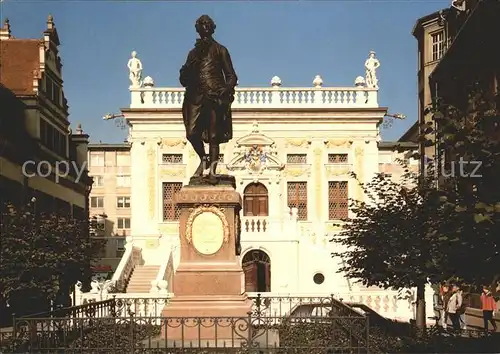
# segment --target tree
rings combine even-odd
[[[435,124],[429,124],[424,127],[424,134],[432,133],[436,138],[432,140],[421,138],[426,145],[434,145],[439,156],[440,170],[446,170],[446,177],[440,178],[439,190],[445,196],[444,203],[449,208],[455,210],[442,223],[436,226],[436,231],[454,245],[455,251],[449,254],[447,268],[455,267],[455,272],[449,276],[458,277],[467,283],[476,285],[491,284],[496,286],[500,273],[500,183],[500,127],[499,96],[494,96],[482,90],[477,82],[475,85],[469,88],[468,102],[461,102],[461,109],[440,99],[427,112],[433,115]]]
[[[57,302],[60,297],[67,297],[70,289],[82,276],[89,266],[92,258],[102,246],[102,242],[96,242],[89,238],[88,222],[76,220],[68,217],[63,217],[56,214],[36,213],[31,204],[19,209],[9,204],[2,214],[0,229],[1,233],[0,268],[0,295],[17,313],[29,311],[29,305],[36,306],[32,311],[47,310],[47,304],[51,301]]]
[[[463,110],[440,101],[427,111],[433,114],[434,121],[423,127],[421,140],[427,145],[435,145],[439,156],[417,175],[407,173],[400,184],[379,173],[370,184],[361,186],[370,201],[366,202],[352,200],[351,205],[355,218],[346,220],[342,230],[333,240],[345,246],[348,250],[331,254],[345,258],[345,265],[338,271],[367,285],[388,288],[417,287],[417,326],[425,327],[425,285],[429,280],[433,283],[453,278],[472,285],[497,284],[500,271],[500,161],[500,116],[493,100],[475,90],[471,90],[469,99]],[[431,140],[424,139],[426,134],[432,134],[435,138]],[[479,163],[480,171],[474,171]]]
[[[392,181],[391,178],[382,173],[375,176],[370,184],[361,185],[369,201],[350,200],[350,207],[355,217],[345,221],[339,234],[331,240],[345,247],[331,256],[344,258],[345,264],[339,271],[367,286],[376,286],[384,288],[417,288],[417,326],[425,327],[425,313],[424,290],[427,283],[441,278],[443,259],[446,255],[439,249],[442,242],[438,233],[429,225],[438,224],[449,211],[447,207],[442,207],[441,196],[434,186],[432,177],[419,181],[419,176],[407,170],[401,183]]]

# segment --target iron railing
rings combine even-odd
[[[86,310],[59,311],[57,315],[43,316],[33,315],[15,319],[10,335],[3,334],[0,338],[0,352],[72,353],[77,352],[108,353],[126,352],[143,353],[299,353],[368,353],[368,319],[332,297],[305,298],[301,297],[266,297],[259,294],[254,300],[253,311],[248,313],[246,317],[199,317],[167,318],[149,311],[150,316],[140,316],[140,307],[157,305],[159,314],[165,305],[165,299],[114,299],[86,304]],[[273,309],[277,314],[271,316]],[[60,316],[65,313],[72,316]]]
[[[351,323],[355,329],[368,325],[366,318],[317,317],[299,318],[292,320],[285,318],[265,317],[255,318],[249,313],[247,317],[210,317],[182,318],[146,317],[77,319],[63,318],[28,318],[16,320],[11,340],[4,344],[3,351],[16,353],[27,352],[37,353],[72,352],[115,353],[120,351],[138,353],[286,353],[368,353],[367,340],[362,342],[350,331],[346,331],[344,325]]]

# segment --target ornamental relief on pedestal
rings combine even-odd
[[[193,238],[199,236],[194,234],[194,230],[193,227],[197,218],[200,217],[215,218],[221,222],[222,228],[223,243],[228,243],[230,231],[229,224],[226,217],[224,213],[224,209],[220,208],[216,206],[206,204],[208,205],[202,205],[195,208],[190,209],[190,214],[186,223],[186,235],[185,233],[186,242],[189,244],[193,243]],[[198,232],[205,233],[201,228]]]

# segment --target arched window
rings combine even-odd
[[[244,191],[243,206],[243,216],[268,216],[268,193],[267,189],[263,184],[259,183],[251,183],[246,187]]]
[[[270,257],[263,250],[250,250],[243,256],[242,265],[245,275],[245,291],[250,292],[271,292],[271,268]]]

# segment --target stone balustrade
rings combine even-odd
[[[243,217],[242,224],[242,230],[245,232],[252,232],[263,233],[267,231],[268,230],[269,222],[267,217]]]
[[[357,108],[361,107],[368,108],[374,108],[378,107],[377,89],[364,86],[350,87],[326,87],[298,88],[275,86],[264,88],[236,88],[235,99],[232,105],[232,109],[278,108],[284,109],[289,108],[344,108],[348,107]],[[130,108],[149,109],[165,108],[170,109],[181,109],[185,90],[181,88],[163,88],[150,86],[146,87],[130,88],[131,96],[131,103]]]

